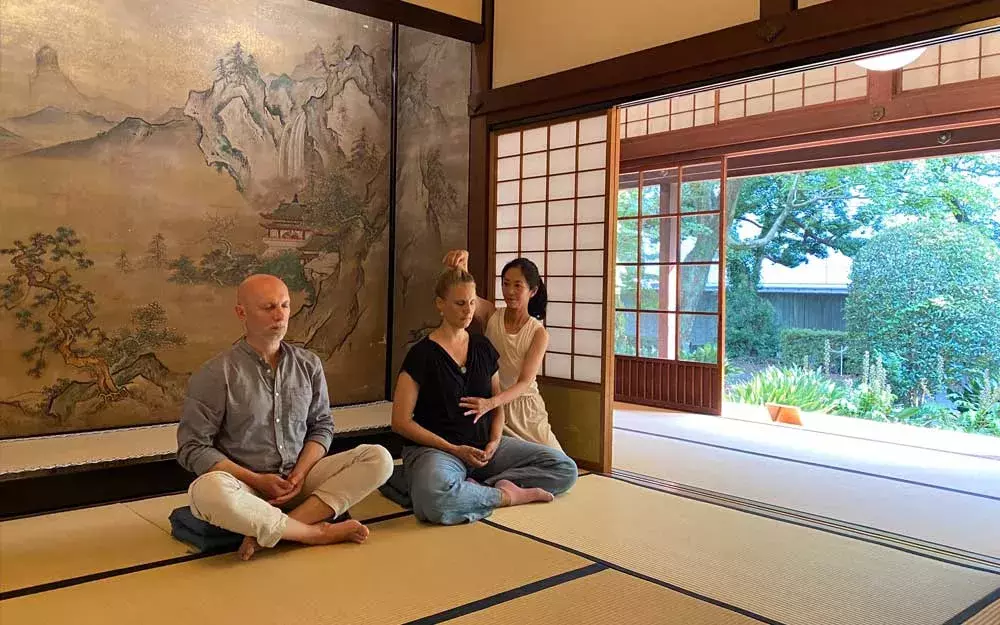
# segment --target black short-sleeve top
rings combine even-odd
[[[491,379],[499,368],[499,354],[487,338],[481,335],[470,334],[468,350],[465,367],[460,367],[443,347],[429,338],[420,339],[410,350],[402,363],[402,370],[408,373],[419,386],[418,398],[414,410],[414,421],[426,429],[455,445],[466,445],[482,448],[489,442],[493,412],[487,413],[477,423],[473,423],[473,416],[464,415],[465,410],[459,404],[461,397],[492,397]]]

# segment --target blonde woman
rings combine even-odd
[[[410,442],[403,448],[402,485],[410,497],[415,516],[424,521],[447,525],[472,522],[488,516],[497,507],[552,501],[553,497],[568,490],[577,480],[577,465],[561,451],[504,435],[504,407],[469,416],[459,404],[462,397],[488,398],[499,391],[498,354],[486,338],[467,332],[477,304],[474,277],[459,269],[449,269],[438,280],[435,302],[442,320],[438,328],[412,346],[402,363],[393,400],[392,429]]]

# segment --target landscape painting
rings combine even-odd
[[[177,421],[189,374],[243,334],[233,311],[236,285],[249,274],[262,271],[282,277],[291,289],[293,309],[287,340],[315,351],[323,359],[334,405],[384,399],[388,308],[389,134],[391,122],[391,24],[304,0],[230,0],[221,4],[192,0],[5,0],[0,6],[0,386],[0,438]]]

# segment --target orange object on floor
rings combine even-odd
[[[802,425],[800,407],[778,404],[767,403],[765,405],[773,422],[783,423],[800,426]]]

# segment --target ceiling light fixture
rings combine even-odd
[[[922,47],[863,59],[855,61],[856,64],[866,69],[873,71],[894,71],[902,68],[917,60],[924,52],[928,48]]]

